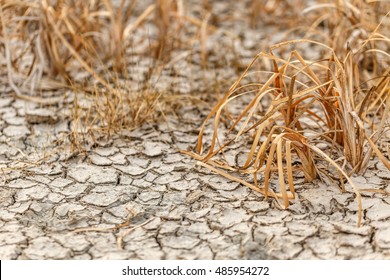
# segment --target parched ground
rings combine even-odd
[[[298,196],[288,210],[280,210],[272,199],[265,200],[263,196],[245,187],[197,166],[194,160],[180,152],[196,145],[198,129],[209,111],[209,107],[189,105],[182,107],[176,114],[154,124],[147,124],[134,131],[125,131],[107,141],[101,141],[82,155],[69,153],[61,140],[71,131],[71,123],[62,110],[68,100],[57,108],[46,108],[13,97],[10,88],[3,86],[0,90],[0,169],[2,174],[0,185],[0,259],[390,259],[390,197],[371,193],[363,193],[363,224],[357,228],[357,201],[347,185],[347,192],[343,193],[335,186],[319,180],[309,184],[298,178],[296,189]],[[205,91],[207,78],[215,88],[215,82],[221,82],[221,94],[237,78],[236,65],[231,64],[233,54],[215,51],[214,55],[222,55],[226,61],[212,55],[208,59],[222,64],[208,72],[200,71],[199,46],[194,46],[194,55],[199,61],[181,59],[174,62],[175,77],[162,77],[158,85],[178,85],[180,94],[192,94],[194,90]],[[235,46],[243,66],[260,50],[257,41],[277,42],[281,37],[278,33],[246,30],[238,33],[243,39]],[[353,179],[360,187],[390,190],[390,173],[380,162],[372,161],[366,173]],[[224,37],[223,32],[215,32],[208,40],[211,48]],[[212,133],[209,126],[205,134]],[[390,139],[389,132],[384,139]]]
[[[193,107],[186,110],[181,117],[155,126],[147,125],[135,131],[116,137],[112,140],[95,148],[85,156],[71,157],[65,160],[64,154],[52,155],[48,162],[4,172],[0,190],[0,259],[234,259],[390,259],[390,198],[372,194],[363,198],[364,220],[360,228],[356,227],[357,213],[357,204],[352,193],[342,193],[334,186],[329,186],[319,181],[309,184],[302,183],[297,186],[298,198],[288,210],[279,210],[273,202],[237,183],[231,182],[202,168],[196,167],[194,160],[180,153],[178,149],[186,149],[196,142],[197,128],[204,116]],[[40,133],[45,135],[48,124],[27,125],[22,104],[10,98],[1,100],[2,132],[0,149],[2,168],[13,164],[25,154],[35,155],[31,133],[35,133],[38,142]],[[361,177],[353,178],[361,185],[390,190],[389,184],[390,174],[381,164],[376,163]],[[61,130],[61,124],[56,124],[57,131]]]

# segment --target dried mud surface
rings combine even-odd
[[[318,180],[309,184],[302,181],[296,185],[298,197],[288,210],[280,210],[274,202],[247,188],[197,166],[194,160],[180,153],[180,149],[188,149],[196,144],[198,129],[208,112],[208,107],[185,106],[178,113],[156,124],[149,124],[130,132],[125,131],[109,140],[92,147],[85,155],[74,155],[58,149],[62,145],[59,140],[71,131],[71,122],[61,114],[63,108],[47,108],[13,98],[9,88],[2,85],[0,103],[0,165],[2,172],[0,187],[0,259],[390,259],[390,197],[374,194],[363,194],[363,222],[361,227],[356,227],[357,205],[353,192],[341,193],[337,187]],[[200,65],[185,60],[175,63],[175,77],[162,76],[160,84],[177,84],[180,90],[191,94],[195,88],[208,87],[197,80],[232,81],[238,76],[229,63],[216,68],[198,79]],[[353,179],[360,187],[390,190],[390,173],[380,162],[372,162],[366,173]],[[242,39],[236,47],[244,66],[259,50],[255,40],[278,41],[276,33],[271,39],[268,34],[249,30],[242,34]],[[216,32],[208,38],[210,45],[220,40],[224,33]],[[230,54],[223,54],[228,61]],[[37,161],[45,156],[45,161]]]
[[[231,182],[204,169],[198,168],[193,160],[181,154],[179,150],[195,144],[197,128],[204,116],[194,108],[187,108],[186,112],[181,118],[157,125],[145,126],[95,148],[85,156],[70,158],[65,161],[63,154],[55,155],[47,162],[18,170],[13,170],[4,174],[0,190],[0,259],[7,259],[357,259],[390,259],[390,198],[377,195],[363,196],[364,220],[362,227],[356,227],[357,205],[353,193],[341,193],[337,188],[318,181],[297,186],[298,198],[288,210],[279,210],[272,200],[266,200],[260,195],[237,183]],[[38,133],[45,125],[27,125],[23,117],[12,117],[19,122],[10,124],[6,115],[21,114],[20,102],[12,100],[1,108],[3,131],[1,149],[1,166],[16,161],[26,153],[34,154],[30,133]],[[361,177],[353,178],[362,185],[389,189],[389,172],[377,162]],[[122,240],[123,249],[117,247]]]

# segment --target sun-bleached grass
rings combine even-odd
[[[151,1],[149,5],[141,5],[136,1],[120,1],[116,4],[109,0],[84,1],[74,0],[45,0],[23,1],[6,0],[1,2],[1,21],[0,36],[7,65],[8,83],[12,88],[16,98],[47,105],[54,105],[61,102],[61,97],[52,98],[42,94],[47,90],[61,90],[66,93],[70,91],[75,95],[71,115],[73,132],[69,135],[73,148],[81,149],[86,139],[94,141],[97,137],[107,137],[124,129],[130,130],[140,126],[146,122],[156,120],[173,101],[174,96],[167,92],[160,92],[149,79],[153,75],[158,76],[164,65],[172,61],[171,51],[178,47],[185,48],[186,42],[180,41],[182,29],[185,23],[208,30],[208,25],[185,15],[184,1],[164,0]],[[128,62],[132,56],[151,61],[145,77],[138,79],[137,66]],[[137,33],[139,29],[151,27],[157,27],[156,33],[149,36],[141,36]],[[197,35],[199,39],[206,36],[204,30],[201,35]],[[148,46],[140,50],[139,45]]]
[[[259,53],[241,76],[212,110],[201,127],[195,152],[185,152],[197,160],[199,164],[227,178],[238,182],[275,199],[282,208],[287,208],[295,197],[294,174],[302,173],[308,183],[323,175],[340,181],[341,190],[345,191],[344,180],[347,180],[358,201],[358,226],[362,220],[361,189],[351,179],[352,174],[363,173],[373,155],[377,156],[390,171],[390,162],[378,147],[378,142],[383,134],[385,126],[389,119],[390,91],[390,61],[387,53],[390,41],[386,34],[380,32],[386,18],[360,43],[353,51],[348,45],[344,53],[324,44],[307,39],[284,42],[272,47],[269,52]],[[299,46],[299,44],[309,44],[321,52],[321,59],[311,60],[303,58],[298,50],[293,50],[287,58],[273,54],[287,46]],[[242,143],[237,153],[245,153],[246,159],[242,166],[231,162],[225,157],[236,142]],[[204,134],[206,125],[212,125],[214,130],[210,142],[204,143]],[[240,102],[246,105],[238,111],[228,109]],[[375,70],[369,71],[364,67],[368,60],[375,65]],[[272,69],[264,69],[264,65],[272,65]],[[245,179],[248,175],[252,175],[252,180]],[[382,190],[369,190],[382,193]],[[379,117],[381,121],[375,121]]]

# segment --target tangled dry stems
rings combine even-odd
[[[73,129],[70,139],[74,148],[81,149],[87,138],[92,142],[97,137],[108,136],[125,128],[130,130],[140,126],[147,121],[153,121],[163,113],[172,101],[172,95],[166,99],[167,93],[156,90],[155,85],[149,80],[152,75],[158,76],[165,64],[172,60],[171,51],[176,48],[188,48],[188,43],[180,40],[184,22],[200,27],[202,23],[184,15],[183,1],[163,0],[156,0],[141,11],[137,5],[137,1],[121,1],[116,6],[109,0],[86,1],[72,0],[41,0],[25,1],[3,0],[1,4],[1,22],[0,35],[5,59],[7,63],[8,83],[12,88],[16,97],[45,105],[53,105],[59,102],[59,98],[47,98],[51,91],[62,91],[64,96],[70,92],[75,95],[72,111]],[[138,80],[137,66],[128,66],[133,56],[151,60],[147,77]],[[147,24],[158,27],[157,34],[147,37],[138,35],[137,31]],[[88,106],[79,105],[87,102]]]
[[[370,32],[362,27],[367,26],[371,29],[373,25],[366,22],[355,23],[352,19],[361,15],[361,7],[347,1],[336,1],[328,6],[333,9],[339,9],[344,15],[340,18],[323,17],[322,20],[333,20],[335,30],[331,30],[335,36],[340,36],[353,44],[354,49],[348,44],[340,43],[338,37],[332,40],[333,47],[308,39],[285,42],[272,47],[269,53],[259,53],[253,61],[209,114],[200,130],[196,152],[188,152],[201,165],[229,179],[234,180],[275,199],[282,208],[287,208],[296,195],[294,187],[294,175],[302,173],[309,183],[320,176],[326,176],[333,181],[339,179],[342,191],[345,191],[344,180],[346,179],[355,193],[358,205],[358,226],[362,220],[361,191],[351,178],[351,174],[364,173],[374,153],[390,171],[390,163],[377,146],[385,130],[385,124],[389,118],[390,94],[390,62],[388,53],[390,40],[382,30],[388,30],[388,13]],[[321,58],[314,60],[304,59],[296,49],[292,51],[287,59],[273,54],[284,47],[297,44],[305,44],[315,48],[320,47]],[[360,40],[348,37],[352,33],[346,32],[342,36],[339,29],[353,24],[357,26],[353,31],[361,34]],[[210,121],[215,128],[209,145],[203,143],[204,131]],[[237,110],[230,110],[229,106],[234,106],[239,98],[246,106]],[[245,154],[242,165],[229,159]],[[272,65],[272,69],[264,69],[264,65]],[[371,72],[364,66],[372,65]],[[368,190],[381,193],[387,193],[380,190]],[[273,176],[277,178],[276,182],[271,183]],[[241,143],[240,148],[235,147],[237,142]],[[325,6],[319,5],[313,10]],[[234,148],[238,150],[232,155]],[[362,4],[361,0],[354,3]],[[380,117],[380,122],[374,121]],[[253,176],[250,180],[247,175]]]

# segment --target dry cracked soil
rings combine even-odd
[[[54,154],[47,160],[38,164],[28,165],[18,170],[14,168],[4,172],[0,190],[0,259],[390,259],[390,199],[373,193],[363,197],[364,221],[361,227],[356,227],[357,205],[353,192],[342,193],[336,188],[319,181],[309,184],[302,182],[297,186],[298,197],[288,210],[280,210],[272,200],[266,200],[259,194],[245,187],[197,166],[192,159],[180,153],[180,149],[186,149],[196,143],[196,131],[204,116],[194,108],[187,109],[182,117],[155,125],[148,125],[123,135],[114,136],[112,140],[93,148],[85,156]],[[22,103],[11,99],[3,100],[0,108],[3,130],[0,147],[2,167],[7,166],[28,154],[35,154],[29,134],[34,132],[36,139],[47,124],[28,125],[24,120]],[[364,176],[353,178],[357,183],[389,189],[389,172],[379,163],[374,163]]]
[[[179,114],[156,123],[146,124],[135,130],[122,132],[89,148],[86,153],[76,155],[59,148],[61,139],[71,131],[71,121],[61,116],[61,108],[49,108],[14,98],[9,87],[2,85],[0,89],[0,165],[2,172],[0,187],[0,259],[390,259],[390,198],[379,194],[363,193],[363,221],[361,227],[357,227],[357,202],[351,189],[342,194],[337,187],[319,180],[309,184],[298,178],[296,187],[297,197],[287,210],[280,210],[274,201],[196,165],[196,161],[180,152],[196,145],[198,129],[210,109],[189,105],[181,108]],[[175,77],[162,77],[159,85],[175,83],[185,95],[206,85],[198,83],[206,79],[225,81],[227,85],[237,77],[235,70],[227,64],[208,72],[200,70],[201,65],[184,59],[174,63]],[[280,35],[263,31],[237,30],[242,37],[236,48],[243,64],[247,64],[258,50],[257,41],[266,40],[271,43],[279,40]],[[358,185],[390,191],[390,172],[379,162],[373,160],[364,175],[352,178]],[[223,41],[224,32],[217,32],[208,38],[208,45]],[[230,53],[222,53],[228,61]],[[199,48],[192,52],[199,57]],[[209,126],[205,133],[212,133]],[[384,139],[390,139],[389,132]]]

